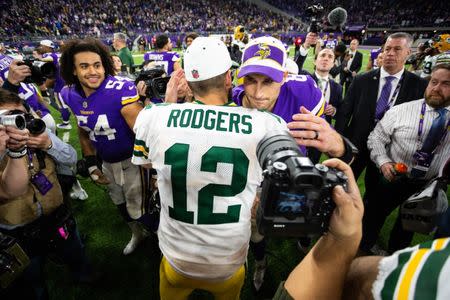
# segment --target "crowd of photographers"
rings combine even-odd
[[[64,45],[61,59],[46,60],[47,54],[38,56],[42,62],[54,62],[56,74],[40,83],[41,88],[52,87],[61,109],[71,109],[77,118],[80,143],[84,157],[80,171],[98,184],[105,185],[119,213],[130,228],[132,237],[122,252],[127,256],[155,229],[155,211],[159,206],[152,172],[131,163],[147,163],[151,154],[156,155],[146,139],[144,114],[151,115],[152,105],[143,110],[144,104],[164,102],[188,102],[220,105],[230,100],[240,106],[268,111],[279,117],[279,123],[291,133],[282,146],[261,151],[258,158],[266,173],[261,198],[258,218],[248,203],[243,214],[248,217],[245,247],[249,244],[256,260],[252,280],[256,290],[260,290],[267,266],[264,235],[304,236],[299,240],[299,248],[308,254],[278,289],[275,299],[305,298],[312,299],[393,295],[407,278],[387,276],[409,267],[407,259],[399,260],[395,251],[408,246],[412,239],[401,227],[401,217],[396,222],[389,258],[365,257],[352,261],[356,254],[373,254],[375,242],[384,219],[392,210],[414,194],[428,188],[429,180],[441,175],[443,179],[433,186],[430,201],[443,196],[438,190],[446,189],[444,164],[448,162],[450,138],[446,133],[448,125],[450,69],[447,55],[435,60],[429,82],[405,70],[405,63],[411,51],[412,38],[403,32],[390,35],[380,53],[372,59],[371,71],[357,75],[362,68],[362,56],[357,49],[360,42],[353,40],[349,49],[331,36],[321,41],[316,33],[309,33],[297,55],[294,69],[287,70],[288,59],[285,46],[277,39],[270,37],[247,39],[243,30],[235,32],[235,42],[243,57],[238,70],[229,71],[233,64],[224,44],[217,40],[188,35],[185,42],[194,44],[187,49],[183,62],[173,51],[170,39],[162,34],[156,40],[157,50],[146,54],[143,69],[137,79],[128,73],[137,66],[121,58],[128,55],[125,34],[115,34],[114,48],[120,53],[114,57],[102,42],[94,40],[73,40]],[[74,217],[66,203],[75,180],[74,171],[77,158],[72,146],[58,138],[48,122],[38,122],[43,112],[33,106],[30,95],[42,106],[48,105],[35,85],[28,86],[26,80],[32,74],[29,65],[7,59],[2,55],[0,62],[3,86],[0,92],[0,151],[2,155],[0,194],[0,240],[4,253],[0,295],[5,298],[48,299],[43,266],[46,256],[56,253],[70,268],[76,282],[94,282],[98,276],[86,255]],[[243,280],[242,262],[235,257],[223,263],[185,260],[191,257],[173,255],[170,234],[164,226],[158,234],[164,246],[160,290],[162,298],[169,299],[182,289],[185,298],[195,287],[211,291],[217,298],[238,297]],[[307,212],[288,204],[290,213],[280,215],[301,225],[293,228],[287,221],[279,230],[274,224],[287,203],[285,194],[310,201],[299,205],[325,200],[321,184],[313,184],[317,178],[327,183],[326,196],[331,196],[335,205],[311,206]],[[415,145],[416,132],[397,136],[395,128],[415,123],[417,115],[396,121],[395,113],[409,103],[420,103],[419,143],[410,149],[401,146],[406,140]],[[434,274],[437,281],[445,281],[447,275],[437,275],[448,257],[449,239],[442,239],[420,247],[442,256],[439,267],[416,271],[424,276]],[[163,225],[173,229],[172,219],[186,220],[189,210],[165,212],[167,191],[161,179],[161,205]],[[311,74],[303,70],[303,61],[311,46],[316,50],[315,71]],[[302,193],[296,185],[303,173],[311,175],[306,180],[320,196]],[[366,166],[364,206],[356,181]],[[310,167],[319,162],[321,153],[341,160],[330,160],[310,172]],[[222,276],[211,282],[205,277],[212,265]],[[282,150],[291,152],[264,161],[264,155]],[[417,248],[402,250],[412,259],[421,255]],[[328,231],[311,247],[311,240],[304,237]],[[431,292],[448,295],[449,289],[437,284]],[[418,280],[407,290],[413,294],[420,290],[422,282]],[[377,192],[383,193],[383,212],[374,208],[379,201]],[[283,176],[292,177],[284,194],[279,187],[286,183]],[[43,40],[40,49],[47,46],[54,55],[54,45]],[[187,245],[186,252],[192,250],[189,239],[178,241]],[[439,236],[447,236],[445,219]],[[66,86],[57,90],[58,75]],[[409,162],[404,171],[394,163]],[[266,201],[282,208],[271,211]],[[134,133],[141,134],[143,129],[145,134],[134,142]],[[170,164],[172,157],[166,152],[165,164]],[[412,178],[401,175],[406,171],[416,175]],[[446,211],[443,205],[433,218]],[[210,213],[225,219],[229,214]],[[311,161],[296,159],[308,155]],[[205,236],[202,246],[210,246]],[[163,174],[155,162],[159,177]],[[397,197],[393,203],[385,204],[393,197]],[[67,129],[68,122],[57,128]],[[378,267],[385,272],[378,277]],[[422,265],[432,264],[425,258]],[[355,288],[344,290],[344,284]],[[236,130],[230,122],[229,131]]]

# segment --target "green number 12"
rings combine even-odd
[[[240,193],[246,188],[249,161],[242,149],[212,146],[202,157],[201,164],[201,171],[216,173],[218,163],[228,163],[233,165],[233,170],[230,185],[216,184],[211,183],[205,186],[199,191],[198,200],[198,209],[197,224],[215,224],[234,223],[239,221],[241,204],[229,205],[226,213],[213,213],[214,196],[231,197]],[[165,164],[172,166],[171,176],[173,199],[173,207],[169,207],[169,216],[177,220],[187,223],[194,224],[194,212],[187,210],[187,195],[186,178],[188,162],[189,144],[176,143],[165,152]]]

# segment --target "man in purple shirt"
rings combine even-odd
[[[175,71],[181,68],[180,63],[180,57],[176,52],[172,52],[172,43],[169,37],[164,34],[160,34],[162,35],[157,36],[155,44],[156,51],[148,52],[144,54],[144,58],[145,64],[153,61],[157,63],[156,64],[164,69],[167,75],[171,75],[173,71]]]
[[[91,179],[97,183],[107,185],[112,200],[119,210],[122,216],[128,223],[132,232],[132,238],[123,251],[125,255],[130,254],[145,237],[142,226],[145,216],[146,205],[142,205],[148,191],[148,177],[144,170],[132,164],[131,159],[133,153],[134,135],[132,130],[137,116],[142,108],[136,88],[132,82],[119,80],[114,77],[113,64],[106,46],[97,40],[88,39],[84,40],[73,40],[67,44],[61,58],[61,74],[68,85],[61,90],[61,101],[70,108],[77,119],[80,144],[87,163]],[[98,157],[104,162],[100,168],[96,157]]]
[[[233,101],[242,106],[266,110],[281,117],[287,122],[291,132],[304,154],[306,153],[306,147],[313,147],[333,157],[342,157],[347,155],[346,146],[341,136],[333,130],[322,116],[326,103],[319,88],[310,76],[302,75],[288,75],[286,68],[287,54],[282,42],[272,37],[261,37],[250,41],[244,49],[241,66],[237,76],[244,79],[243,85],[234,88],[232,94]],[[265,238],[256,231],[256,223],[252,219],[252,227],[251,246],[256,260],[253,281],[256,291],[261,288],[267,264],[265,253]]]

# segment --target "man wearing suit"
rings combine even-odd
[[[321,90],[326,102],[326,106],[324,112],[327,121],[331,124],[332,119],[336,116],[337,111],[342,101],[342,86],[334,81],[330,76],[330,71],[334,65],[335,55],[332,49],[326,48],[320,51],[316,59],[315,66],[315,71],[312,77],[314,79]]]
[[[365,198],[367,207],[371,206],[370,202],[377,200],[376,183],[378,179],[379,170],[369,157],[367,146],[368,137],[376,124],[392,106],[422,98],[427,85],[427,81],[404,69],[404,65],[411,51],[412,37],[406,33],[399,32],[390,35],[386,42],[384,50],[384,61],[382,67],[357,76],[352,83],[338,112],[335,126],[336,130],[350,139],[359,150],[359,155],[353,163],[352,168],[357,179],[366,167],[365,184],[366,191]]]
[[[357,179],[370,160],[367,148],[367,140],[376,123],[389,108],[395,105],[422,98],[427,85],[427,81],[404,69],[405,62],[410,53],[410,47],[412,43],[412,37],[406,33],[399,32],[392,34],[388,37],[384,51],[384,60],[383,67],[357,76],[349,88],[348,92],[345,96],[336,117],[335,129],[340,133],[350,139],[359,150],[359,155],[352,165],[352,169]],[[382,99],[381,94],[389,94]]]
[[[349,87],[354,78],[360,70],[362,66],[362,61],[363,57],[361,53],[357,50],[359,43],[358,39],[353,39],[350,44],[350,49],[346,54],[348,58],[347,65],[343,65],[343,67],[340,76],[340,84],[345,87],[345,93],[347,93]]]

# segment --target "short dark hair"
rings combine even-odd
[[[156,37],[155,45],[156,49],[162,49],[169,41],[169,37],[167,35],[163,34],[162,34]]]
[[[186,43],[187,41],[188,38],[192,38],[194,41],[199,35],[197,33],[193,32],[188,34],[187,34],[184,40]]]
[[[191,90],[192,90],[193,94],[202,97],[209,93],[210,91],[215,90],[222,90],[224,87],[225,78],[228,71],[227,72],[209,79],[201,81],[191,82],[188,81],[188,85]]]
[[[0,89],[0,106],[7,104],[13,104],[22,105],[25,103],[24,102],[17,94],[5,89],[1,88]]]
[[[437,63],[432,69],[432,73],[436,71],[437,70],[442,69],[446,69],[444,70],[450,71],[450,63]]]
[[[62,78],[64,79],[67,85],[79,85],[79,79],[72,73],[75,67],[74,60],[74,56],[79,53],[84,52],[92,52],[97,54],[101,57],[102,64],[105,70],[105,76],[114,75],[114,71],[112,59],[109,53],[109,48],[99,40],[91,38],[82,39],[71,40],[66,43],[63,48],[62,55],[60,61],[61,70],[60,70]]]

